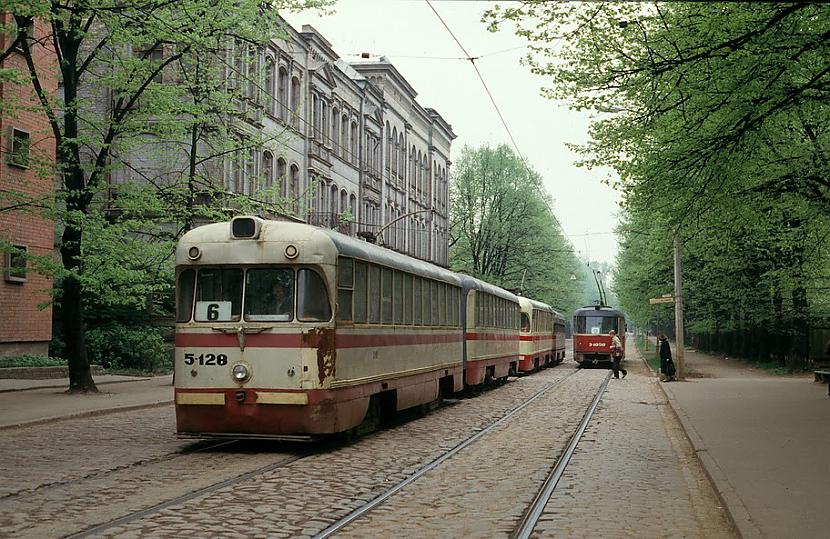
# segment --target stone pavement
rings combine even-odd
[[[826,386],[814,382],[811,374],[775,376],[744,363],[687,350],[685,356],[688,374],[686,381],[661,384],[678,416],[698,456],[727,506],[742,537],[826,537],[828,533],[827,509],[830,504],[830,490],[827,486],[830,475],[830,420],[830,405]]]
[[[173,400],[172,374],[158,377],[134,377],[107,375],[94,377],[100,393],[88,395],[80,394],[67,394],[68,379],[31,380],[9,379],[0,379],[0,429],[39,423],[62,418],[99,414],[114,410],[124,410],[172,404]]]

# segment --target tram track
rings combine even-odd
[[[38,484],[31,488],[24,488],[0,495],[0,501],[3,501],[49,489],[71,485],[90,480],[97,479],[138,467],[151,465],[170,461],[190,455],[209,451],[237,443],[244,440],[220,440],[201,442],[171,453],[134,461],[104,469],[93,471],[89,473],[66,479]]]
[[[405,478],[365,504],[359,507],[321,531],[314,535],[314,539],[323,539],[329,537],[348,526],[358,519],[364,516],[409,485],[430,471],[435,469],[461,451],[477,442],[498,427],[506,423],[520,412],[579,372],[575,370],[567,375],[542,388],[521,403],[507,412],[498,419],[422,466],[412,474]]]
[[[62,536],[66,539],[80,539],[89,537],[117,526],[123,525],[138,519],[158,513],[170,507],[181,504],[202,496],[210,494],[226,487],[237,484],[296,462],[312,454],[312,451],[307,451],[252,470],[243,474],[173,498],[166,500],[155,505],[88,528],[73,534]]]
[[[600,401],[607,388],[611,375],[609,371],[594,397],[575,432],[571,437],[567,446],[525,512],[515,530],[510,536],[511,539],[526,539],[530,538],[539,520],[544,513],[548,503],[572,457],[576,448],[593,416]]]

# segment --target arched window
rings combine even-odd
[[[258,76],[258,50],[254,47],[249,47],[247,62],[247,71],[246,75],[247,83],[247,91],[246,95],[253,101],[257,101],[257,88],[256,83]]]
[[[262,167],[263,183],[265,188],[269,189],[273,187],[274,171],[274,165],[273,154],[269,151],[263,151]]]
[[[406,151],[403,133],[400,133],[397,148],[400,153],[400,157],[398,163],[398,175],[401,179],[405,177],[405,168],[406,164],[405,161]]]
[[[274,115],[275,113],[275,97],[274,84],[275,76],[274,78],[275,70],[274,61],[272,57],[268,56],[266,59],[266,69],[265,67],[266,77],[264,83],[264,93],[263,100],[265,105],[265,109],[269,114]]]
[[[251,150],[247,157],[245,165],[245,177],[243,187],[243,193],[248,195],[253,194],[255,187],[256,175],[255,177],[256,169],[256,154],[255,150]]]
[[[409,162],[409,182],[412,186],[417,184],[416,168],[416,160],[415,158],[416,154],[416,150],[414,146],[410,149]]]
[[[332,148],[335,155],[342,155],[340,144],[340,131],[339,127],[340,117],[339,112],[337,107],[332,108],[331,123],[330,133],[332,141]]]
[[[352,218],[356,220],[357,220],[357,202],[356,195],[352,194],[349,199],[349,208],[352,214]]]
[[[318,110],[319,102],[318,98],[316,94],[312,94],[312,112],[311,110],[312,118],[312,124],[313,128],[312,137],[319,137],[319,114]]]
[[[398,149],[399,151],[398,143],[397,130],[393,126],[392,135],[392,140],[394,145],[394,149],[392,153],[391,165],[390,170],[393,174],[398,175]]]
[[[281,196],[285,197],[289,196],[289,189],[288,182],[286,176],[286,161],[282,158],[277,159],[277,165],[276,170],[277,180],[280,186],[280,192]]]
[[[349,209],[348,204],[348,195],[347,190],[343,189],[340,194],[340,198],[339,211],[341,214],[346,212]]]
[[[320,125],[319,127],[321,139],[320,142],[328,145],[328,132],[329,128],[328,121],[328,105],[325,100],[321,99],[320,101],[321,105]]]
[[[359,164],[359,150],[358,127],[356,122],[352,120],[351,125],[350,133],[351,155],[351,162],[357,165]]]
[[[330,206],[329,210],[332,215],[332,219],[334,219],[334,215],[338,214],[338,200],[339,190],[336,185],[332,184],[330,190],[330,198],[329,202]]]
[[[392,140],[392,133],[389,122],[387,120],[386,125],[386,169],[389,176],[391,176],[392,166],[392,151],[393,145]]]
[[[278,116],[284,120],[287,119],[287,114],[289,105],[287,93],[288,89],[287,87],[288,81],[288,72],[284,67],[280,66],[278,73],[277,84],[277,96],[279,111]]]
[[[296,164],[292,164],[290,168],[290,188],[288,196],[293,199],[292,205],[292,209],[295,214],[299,212],[300,179],[299,172],[299,168]]]
[[[293,77],[291,81],[291,102],[292,124],[295,129],[299,129],[301,112],[300,109],[300,83],[298,78]]]
[[[234,65],[232,78],[239,83],[240,93],[242,86],[242,81],[244,81],[245,75],[245,59],[246,45],[239,39],[235,39],[234,56]]]
[[[342,116],[340,124],[341,136],[341,155],[344,160],[349,160],[349,134],[348,130],[349,124],[349,118],[344,109]]]

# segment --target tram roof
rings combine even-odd
[[[463,276],[425,261],[419,260],[383,247],[332,230],[296,222],[255,219],[262,225],[256,239],[232,238],[230,221],[202,225],[188,232],[181,238],[177,254],[177,262],[186,260],[186,245],[216,243],[229,243],[250,244],[250,242],[299,242],[312,243],[319,242],[328,243],[333,249],[332,255],[338,254],[408,272],[421,276],[441,280],[461,287]]]
[[[462,288],[465,294],[469,290],[478,290],[489,293],[497,297],[509,300],[515,303],[519,303],[519,297],[504,289],[468,275],[462,274],[456,274],[461,277],[462,283]]]
[[[587,316],[610,317],[624,317],[625,315],[620,311],[607,306],[587,306],[576,310],[574,316]]]
[[[543,311],[555,313],[555,312],[551,306],[543,302],[522,296],[518,296],[519,301],[523,309],[530,307],[534,307]]]

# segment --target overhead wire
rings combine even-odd
[[[526,159],[519,148],[502,112],[499,107],[481,72],[476,64],[477,57],[470,55],[458,38],[432,4],[431,0],[424,0],[456,43],[466,56],[466,58],[472,65],[502,124],[522,164],[530,176],[534,174],[527,163]],[[541,196],[541,198],[561,232],[563,236],[570,238],[571,235],[565,233],[564,228],[556,216],[552,208],[547,199],[548,193],[538,183],[534,186]]]

